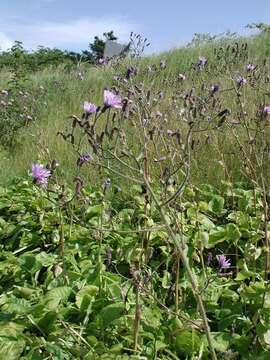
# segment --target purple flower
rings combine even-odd
[[[213,84],[215,85],[212,85],[211,89],[211,93],[215,93],[219,91],[220,87],[218,84]]]
[[[122,100],[120,96],[109,90],[104,90],[104,96],[103,94],[104,100],[104,105],[109,108],[109,107],[114,108],[122,109]]]
[[[263,109],[263,113],[266,114],[270,114],[270,106],[265,106]]]
[[[207,64],[207,60],[204,56],[200,56],[199,59],[198,63],[198,67],[202,68],[203,67]]]
[[[44,187],[48,184],[49,177],[51,176],[51,172],[47,169],[45,168],[41,165],[37,164],[33,164],[32,167],[32,175],[34,182]]]
[[[237,76],[236,82],[239,87],[244,85],[248,82],[247,81],[243,76],[239,76],[238,78]]]
[[[78,158],[77,163],[78,166],[82,166],[85,163],[90,161],[91,159],[92,161],[92,156],[89,154],[84,154],[82,155]]]
[[[97,111],[97,107],[96,105],[89,102],[84,102],[84,106],[83,107],[86,114],[91,114],[96,112]]]
[[[231,262],[230,259],[226,259],[226,256],[224,255],[217,255],[217,257],[219,269],[226,269],[230,267],[231,266]]]
[[[253,64],[249,63],[246,67],[246,71],[251,72],[253,72],[256,68],[257,67]]]

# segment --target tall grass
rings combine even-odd
[[[57,136],[58,132],[63,130],[70,121],[70,114],[80,115],[82,111],[82,105],[84,101],[90,101],[98,104],[102,103],[102,93],[105,86],[110,87],[114,82],[114,75],[125,71],[126,67],[135,64],[141,69],[138,75],[139,79],[149,86],[150,91],[154,92],[157,96],[160,91],[164,92],[164,98],[158,101],[152,109],[162,113],[171,127],[180,127],[178,114],[181,109],[172,110],[168,105],[184,88],[189,89],[193,87],[204,86],[208,88],[213,84],[219,84],[222,92],[219,98],[221,108],[236,109],[235,98],[228,89],[232,87],[235,76],[243,74],[246,64],[251,62],[260,66],[263,64],[265,73],[269,71],[269,62],[268,57],[270,48],[268,35],[260,35],[255,38],[237,39],[238,44],[247,42],[248,46],[247,57],[236,60],[231,73],[219,71],[220,67],[216,67],[216,62],[227,64],[226,54],[217,60],[217,51],[221,48],[225,49],[229,45],[233,46],[236,40],[226,39],[201,46],[174,49],[169,52],[143,58],[139,60],[126,60],[116,66],[99,67],[91,66],[84,66],[84,79],[80,81],[76,70],[68,72],[64,67],[46,69],[30,75],[30,80],[34,86],[43,86],[46,94],[41,118],[35,123],[21,131],[19,145],[11,151],[0,151],[0,183],[8,183],[13,177],[25,175],[33,162],[38,161],[45,162],[49,152],[50,158],[55,158],[61,164],[62,174],[67,180],[72,181],[72,169],[75,159],[67,144]],[[224,176],[224,161],[231,172],[240,177],[238,159],[236,159],[232,149],[234,142],[226,131],[221,129],[210,144],[203,137],[197,139],[201,144],[194,156],[193,177],[198,182],[204,182],[219,183],[219,178]],[[243,95],[245,110],[250,114],[255,114],[261,103],[270,102],[268,93],[258,87],[257,97],[254,97],[254,91],[243,89]],[[208,58],[208,70],[199,73],[190,71],[191,66],[196,63],[200,54]],[[2,71],[0,78],[0,87],[5,89],[10,73]],[[155,66],[158,70],[161,59],[166,61],[166,69],[153,72],[145,70],[150,66]],[[188,74],[184,85],[176,79],[179,73]],[[93,174],[88,174],[89,178],[93,179]]]

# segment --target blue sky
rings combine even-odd
[[[86,49],[88,44],[94,36],[113,29],[121,41],[126,42],[131,31],[138,32],[147,37],[151,43],[151,52],[161,51],[182,45],[191,40],[193,33],[220,33],[228,30],[240,32],[244,31],[246,24],[254,22],[261,22],[270,23],[270,0],[155,0],[110,0],[71,0],[1,0],[0,5],[0,46],[2,50],[9,48],[14,40],[19,40],[24,42],[26,48],[34,49],[39,45],[74,50]]]

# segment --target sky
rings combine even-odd
[[[194,33],[208,33],[215,34],[229,31],[243,33],[247,24],[261,22],[270,24],[270,0],[122,0],[94,0],[0,0],[0,49],[5,50],[10,48],[15,40],[22,41],[28,50],[34,50],[40,45],[47,47],[54,47],[76,51],[85,50],[96,34],[100,36],[105,32],[113,30],[118,37],[120,42],[127,42],[131,31],[139,33],[146,37],[150,43],[150,52],[158,52],[181,46],[190,41]]]

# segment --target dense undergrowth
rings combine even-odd
[[[192,295],[191,287],[174,245],[165,230],[164,225],[155,206],[151,207],[149,215],[145,217],[145,194],[135,186],[120,199],[110,199],[112,190],[104,196],[103,192],[92,188],[85,190],[83,199],[77,199],[72,209],[62,208],[60,217],[55,195],[50,195],[50,200],[44,191],[24,181],[13,185],[7,190],[2,189],[0,198],[1,230],[1,274],[0,278],[1,294],[0,358],[19,359],[209,359],[209,352],[197,306]],[[222,196],[208,185],[197,189],[186,189],[186,197],[178,214],[185,234],[191,264],[198,279],[211,326],[214,345],[219,359],[269,359],[269,317],[270,291],[264,280],[263,232],[261,228],[262,208],[261,192],[244,189],[240,184],[235,187],[228,186]],[[138,349],[134,351],[134,332],[136,328],[136,293],[139,298],[140,325],[138,331]],[[232,265],[228,268],[223,268],[218,256],[225,254]],[[61,241],[65,241],[64,253],[61,245]],[[176,287],[179,297],[176,304]]]

